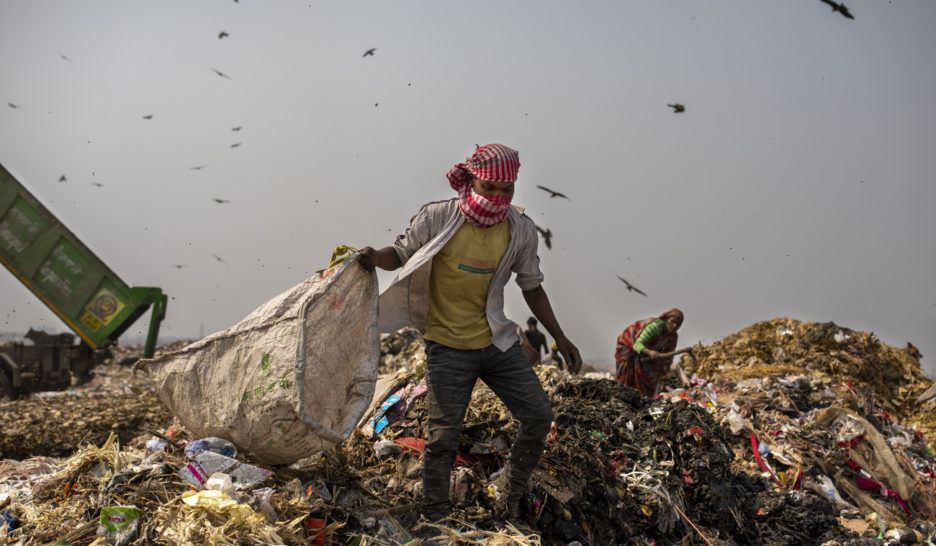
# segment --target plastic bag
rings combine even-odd
[[[841,496],[829,477],[819,474],[816,480],[820,483],[820,488],[823,493],[828,499],[834,502],[844,504],[849,504]]]
[[[377,278],[375,272],[366,272],[352,259],[323,271],[265,303],[235,325],[177,351],[137,363],[153,378],[160,398],[188,430],[201,437],[225,437],[253,459],[266,464],[288,464],[323,451],[347,438],[373,399],[379,356],[379,335],[377,331]]]
[[[243,489],[257,484],[274,474],[271,471],[247,464],[234,459],[209,451],[196,454],[195,458],[178,471],[179,475],[187,482],[198,487],[207,487],[208,480],[216,473],[223,473],[229,476],[235,489]]]
[[[8,509],[5,509],[0,516],[0,543],[4,543],[10,532],[11,532],[20,527],[21,521],[16,517],[12,515]]]
[[[188,491],[182,494],[182,501],[189,506],[200,507],[218,513],[227,515],[232,518],[239,521],[244,521],[248,519],[262,517],[257,515],[249,505],[238,502],[222,491],[218,490],[203,490],[199,491]]]
[[[109,544],[122,545],[128,544],[136,538],[139,530],[139,517],[143,511],[135,506],[107,506],[100,509],[100,525],[97,530],[97,535],[105,538]]]

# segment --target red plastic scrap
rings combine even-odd
[[[314,518],[310,516],[304,520],[305,525],[310,537],[310,544],[317,545],[325,545],[325,530],[326,522],[324,519]]]
[[[782,487],[782,484],[772,470],[763,459],[762,459],[758,450],[758,442],[753,431],[751,434],[751,442],[756,462],[763,472],[768,472],[771,476],[772,480],[777,486]]]
[[[837,444],[839,448],[848,448],[853,447],[860,443],[863,439],[863,435],[860,435],[847,442],[838,442]]]
[[[409,452],[416,455],[422,453],[425,449],[425,444],[426,440],[422,438],[412,437],[402,437],[394,439],[394,442],[404,447],[404,452]],[[480,458],[473,456],[456,453],[455,466],[468,466],[477,462]]]
[[[894,498],[898,504],[902,507],[908,517],[912,518],[912,514],[899,494],[892,490],[888,489],[879,482],[862,476],[856,476],[856,484],[860,489],[870,491],[877,491],[887,496]]]
[[[704,434],[704,430],[699,427],[691,427],[689,430],[690,433],[703,434]]]

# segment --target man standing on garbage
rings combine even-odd
[[[505,473],[508,491],[499,507],[506,518],[516,517],[530,477],[543,452],[553,416],[550,401],[521,348],[516,326],[504,313],[504,288],[513,272],[529,308],[555,340],[572,373],[577,373],[582,364],[578,350],[561,329],[545,291],[537,253],[538,236],[532,220],[510,204],[520,164],[517,151],[500,144],[481,145],[464,163],[456,164],[446,175],[458,198],[425,204],[412,219],[409,228],[390,246],[377,250],[367,246],[360,251],[360,265],[365,269],[401,270],[379,300],[380,331],[393,331],[409,324],[422,328],[426,340],[428,400],[428,437],[424,454],[422,515],[432,522],[446,517],[451,510],[450,475],[459,444],[460,431],[476,380],[481,379],[496,393],[520,424]]]
[[[522,333],[530,347],[535,351],[535,355],[532,354],[528,355],[530,362],[536,365],[541,363],[541,357],[544,352],[548,353],[548,347],[545,335],[537,329],[537,320],[533,317],[529,317],[527,321],[528,329]]]

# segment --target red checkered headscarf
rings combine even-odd
[[[485,197],[476,193],[471,186],[472,175],[480,179],[497,184],[509,184],[515,182],[520,164],[518,151],[500,144],[490,144],[483,146],[476,146],[476,151],[462,163],[456,164],[447,174],[451,187],[459,193],[459,207],[466,220],[479,227],[488,227],[504,221],[508,215],[511,197],[503,196]]]

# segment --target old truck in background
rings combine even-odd
[[[49,334],[31,329],[27,336],[31,344],[20,342],[0,345],[0,399],[34,391],[63,389],[90,380],[92,368],[110,356],[110,348],[139,317],[152,307],[144,354],[147,358],[153,356],[161,322],[165,316],[167,297],[158,287],[129,287],[22,185],[4,166],[0,164],[0,262],[72,330],[75,334]],[[5,304],[0,296],[0,308]]]

